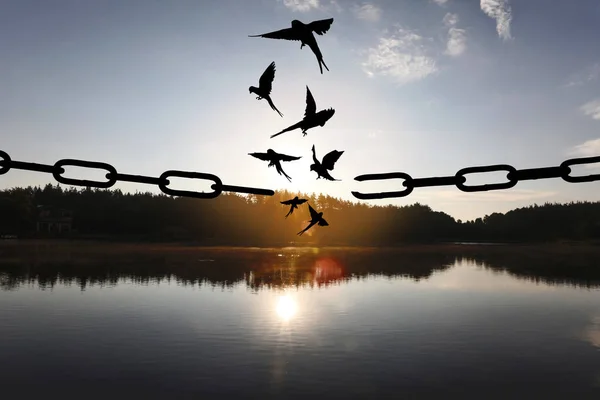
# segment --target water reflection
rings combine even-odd
[[[589,342],[594,346],[600,349],[600,315],[593,318],[591,323],[589,327],[586,332],[586,337]]]
[[[475,253],[465,255],[454,251],[424,251],[344,249],[299,249],[295,248],[272,250],[177,248],[154,248],[134,247],[130,249],[110,251],[101,248],[73,245],[60,249],[44,248],[33,251],[16,248],[0,248],[0,289],[11,290],[23,285],[36,285],[41,289],[51,289],[57,284],[76,285],[84,291],[89,285],[113,286],[124,280],[140,285],[173,281],[181,285],[207,285],[217,288],[230,288],[243,282],[250,291],[306,287],[317,288],[338,285],[351,280],[364,280],[371,276],[384,276],[390,278],[408,278],[418,282],[458,264],[470,263],[494,273],[504,273],[529,282],[590,288],[600,287],[600,269],[596,268],[597,254],[565,254],[561,256],[538,254],[534,257],[519,251],[491,251],[479,250]]]
[[[63,248],[24,249],[0,247],[0,286],[14,293],[0,293],[0,365],[7,365],[0,374],[0,385],[6,398],[39,398],[60,393],[61,398],[80,398],[82,392],[104,398],[120,393],[119,398],[293,398],[330,397],[345,398],[397,397],[398,392],[418,398],[466,398],[456,391],[468,392],[472,398],[490,398],[491,392],[500,397],[499,390],[511,390],[522,398],[556,398],[559,390],[566,390],[564,398],[600,398],[583,395],[600,377],[600,291],[576,290],[556,286],[600,287],[596,256],[579,253],[559,255],[520,251],[462,252],[425,248],[420,251],[339,249],[215,250],[192,248],[130,248],[96,247],[77,244]],[[16,290],[30,284],[37,290]],[[108,291],[96,286],[115,286]]]
[[[289,321],[290,319],[294,317],[297,311],[297,304],[296,300],[289,295],[283,295],[278,298],[276,306],[276,312],[279,318],[285,322]]]

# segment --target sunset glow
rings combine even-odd
[[[279,318],[284,321],[288,321],[293,318],[296,314],[297,310],[297,305],[296,301],[291,298],[291,297],[287,295],[283,295],[278,298],[276,308],[276,312]]]

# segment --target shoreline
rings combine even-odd
[[[545,243],[495,243],[457,242],[406,244],[391,246],[328,245],[322,246],[306,244],[298,245],[254,246],[224,245],[205,245],[186,242],[132,242],[100,240],[39,239],[12,239],[8,240],[0,240],[0,249],[13,248],[32,248],[48,250],[54,249],[89,250],[107,250],[111,252],[132,251],[175,251],[179,252],[194,251],[259,251],[263,252],[276,251],[344,251],[352,252],[377,251],[385,251],[415,253],[430,252],[469,253],[482,251],[489,252],[505,252],[509,253],[517,251],[522,252],[526,250],[533,251],[537,250],[546,253],[563,253],[568,250],[591,252],[600,252],[600,244],[596,242],[582,241],[569,241]]]

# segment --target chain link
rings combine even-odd
[[[514,187],[518,181],[513,179],[508,178],[508,181],[504,183],[497,183],[471,186],[467,186],[463,183],[466,181],[465,175],[467,174],[488,172],[507,171],[507,174],[514,173],[518,170],[512,166],[503,164],[498,165],[480,166],[464,168],[458,171],[455,176],[460,179],[461,177],[465,180],[456,183],[456,187],[460,190],[466,192],[473,192],[495,190],[508,189]]]
[[[55,180],[62,184],[101,188],[111,188],[116,182],[114,176],[117,172],[114,167],[106,163],[71,159],[58,160],[54,165],[52,174]],[[103,169],[107,171],[107,177],[108,181],[104,182],[68,178],[61,175],[65,172],[64,166],[74,166],[93,169]]]
[[[512,188],[520,181],[555,178],[562,178],[565,182],[574,183],[600,181],[600,174],[594,174],[583,176],[571,176],[571,165],[591,164],[600,162],[600,156],[590,157],[570,159],[565,161],[556,167],[548,167],[524,169],[518,170],[513,166],[504,164],[470,167],[461,169],[453,176],[421,178],[412,178],[408,173],[400,172],[361,175],[354,178],[358,182],[366,181],[396,179],[403,179],[404,190],[387,192],[365,193],[352,191],[353,196],[359,199],[364,200],[404,197],[413,192],[413,188],[441,186],[455,186],[463,192],[477,192]],[[494,172],[507,171],[507,182],[469,186],[465,185],[466,179],[465,175],[476,173]]]
[[[564,161],[560,166],[562,168],[566,171],[561,177],[566,181],[570,183],[576,183],[591,182],[595,181],[600,180],[600,174],[593,174],[585,176],[577,177],[571,177],[570,174],[571,170],[570,165],[590,164],[600,162],[600,156],[595,156],[584,158],[572,159]]]
[[[55,180],[62,184],[100,188],[110,188],[118,182],[125,182],[155,185],[166,195],[207,199],[214,199],[224,192],[231,192],[269,196],[275,195],[273,190],[223,184],[220,178],[214,174],[185,171],[170,170],[163,173],[158,178],[154,177],[119,173],[112,165],[106,163],[72,159],[62,159],[51,165],[12,160],[8,153],[0,150],[0,175],[4,175],[12,169],[25,170],[52,174]],[[568,183],[579,183],[600,181],[600,174],[592,174],[584,176],[571,176],[571,165],[591,164],[600,162],[600,156],[591,157],[568,159],[558,166],[524,169],[518,170],[513,166],[505,164],[469,167],[461,169],[453,176],[414,178],[403,172],[384,173],[359,175],[353,179],[360,182],[365,181],[396,179],[403,179],[404,190],[372,193],[351,192],[354,197],[364,200],[405,197],[411,194],[415,188],[442,186],[455,186],[463,192],[478,192],[513,188],[519,181],[556,178],[561,178]],[[201,192],[180,190],[169,188],[169,177],[176,177],[212,181],[211,192]],[[105,170],[107,182],[70,178],[63,176],[66,166]],[[466,175],[476,173],[497,172],[506,171],[507,182],[469,186],[465,185]]]
[[[62,184],[106,189],[112,187],[118,182],[125,182],[146,184],[158,186],[162,192],[168,195],[206,199],[213,199],[217,197],[223,192],[231,192],[269,196],[274,196],[274,190],[249,187],[225,185],[218,176],[212,174],[195,172],[170,170],[163,173],[158,178],[149,176],[125,174],[117,172],[116,168],[107,163],[73,159],[65,159],[57,161],[54,165],[41,164],[12,160],[8,153],[0,150],[0,176],[8,173],[11,169],[15,169],[47,173],[52,174],[55,180]],[[212,192],[202,192],[178,190],[169,188],[169,177],[180,177],[194,179],[208,180],[214,182],[211,186]],[[76,167],[102,170],[106,171],[106,181],[97,181],[64,177],[65,167]]]

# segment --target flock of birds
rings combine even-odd
[[[325,63],[314,34],[323,35],[329,30],[333,22],[333,18],[318,20],[305,24],[298,20],[293,20],[290,27],[259,35],[249,35],[249,37],[256,37],[300,41],[302,49],[305,45],[309,47],[315,55],[319,64],[321,74],[323,74],[323,66],[328,71],[330,70]],[[297,123],[286,128],[270,137],[274,138],[284,133],[300,128],[305,137],[308,130],[319,126],[323,127],[326,123],[336,112],[333,108],[324,109],[317,112],[316,103],[310,89],[306,85],[306,106],[303,119]],[[277,109],[270,97],[276,70],[275,62],[271,62],[259,79],[259,87],[249,86],[249,94],[255,94],[257,100],[265,99],[271,108],[283,118],[283,114]],[[317,173],[317,179],[323,178],[332,181],[340,181],[331,176],[329,171],[333,171],[335,164],[344,152],[334,150],[325,155],[320,162],[316,155],[315,146],[312,146],[313,163],[309,169]],[[291,182],[291,177],[282,169],[281,162],[288,162],[299,160],[302,156],[292,156],[278,153],[271,149],[264,153],[255,152],[248,154],[258,159],[269,162],[268,167],[275,166],[277,172]],[[311,219],[308,226],[298,233],[299,237],[314,225],[325,226],[329,225],[323,217],[323,212],[317,212],[308,204]],[[286,218],[300,205],[306,203],[308,199],[301,199],[297,196],[280,204],[291,206]]]

